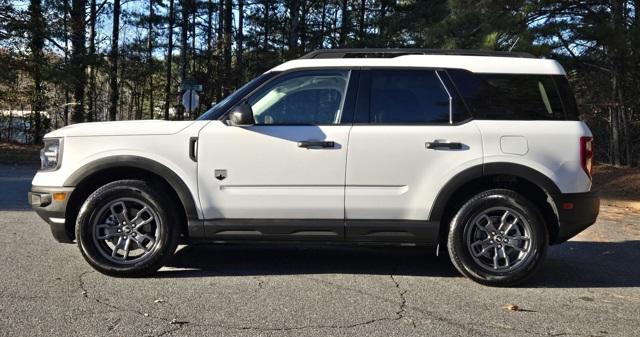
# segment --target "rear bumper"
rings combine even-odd
[[[72,233],[68,233],[65,215],[67,203],[74,188],[72,187],[54,187],[32,186],[31,190],[28,194],[28,201],[34,211],[44,220],[49,224],[53,236],[58,242],[69,243],[73,242],[72,237]],[[66,193],[64,200],[54,200],[53,194],[61,192]]]
[[[564,242],[575,236],[590,226],[596,221],[599,211],[600,200],[598,194],[590,191],[585,193],[580,193],[562,194],[553,196],[559,220],[559,231],[556,239],[553,243],[555,244]]]

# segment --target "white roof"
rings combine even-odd
[[[548,75],[566,75],[564,69],[557,61],[549,59],[509,57],[487,56],[445,55],[405,55],[392,58],[359,58],[319,59],[298,59],[286,62],[270,70],[273,71],[284,71],[293,69],[304,68],[349,67],[372,67],[443,68],[465,69],[475,73],[533,74]]]

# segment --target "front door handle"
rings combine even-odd
[[[302,141],[298,142],[298,147],[305,148],[334,148],[335,146],[335,142],[333,141]]]
[[[433,142],[429,142],[425,143],[425,147],[428,149],[444,149],[459,150],[463,148],[463,144],[459,142],[452,142],[445,140],[434,140]]]

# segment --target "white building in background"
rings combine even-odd
[[[29,110],[0,110],[0,141],[5,142],[10,141],[8,142],[29,143],[31,140],[30,130],[31,128],[30,117],[33,111]],[[42,111],[40,115],[44,118],[50,118],[50,113],[46,111]]]

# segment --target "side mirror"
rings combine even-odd
[[[229,119],[229,125],[252,125],[256,123],[253,116],[253,112],[251,106],[245,101],[233,108],[233,109],[229,114],[228,121]]]

